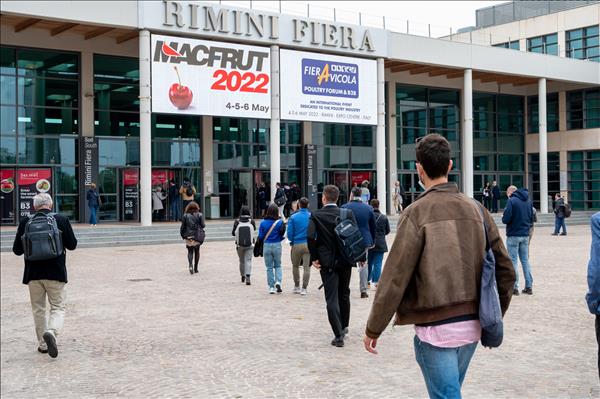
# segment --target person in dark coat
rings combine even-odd
[[[335,185],[328,185],[323,188],[322,202],[324,207],[313,212],[309,221],[307,233],[307,240],[312,266],[319,270],[322,279],[327,307],[328,318],[335,337],[331,342],[334,347],[344,347],[344,338],[348,331],[350,315],[350,290],[349,285],[351,277],[352,265],[343,260],[334,231],[340,216],[340,209],[337,205],[339,190]],[[357,222],[351,210],[348,210],[347,218]]]
[[[552,235],[562,235],[566,236],[567,234],[566,226],[565,221],[565,202],[560,193],[556,193],[555,198],[554,206],[555,222],[555,227],[554,231]],[[562,233],[560,233],[561,227],[562,229]]]
[[[198,267],[200,251],[200,247],[202,243],[198,241],[198,237],[199,231],[205,229],[205,222],[199,206],[195,201],[191,201],[185,208],[180,229],[180,235],[185,241],[188,254],[188,265],[190,274],[198,273]]]
[[[375,233],[374,246],[368,252],[368,275],[369,287],[376,288],[381,274],[384,253],[388,251],[387,243],[385,238],[390,232],[390,225],[387,216],[381,213],[379,209],[380,204],[378,199],[372,199],[370,202],[374,212],[376,229]]]
[[[65,286],[67,282],[66,257],[66,250],[61,255],[53,259],[34,261],[26,260],[22,283],[28,285],[33,313],[38,344],[38,352],[47,353],[54,358],[58,356],[57,337],[63,326],[66,304],[66,295]],[[64,249],[71,251],[76,250],[77,240],[68,219],[60,214],[54,214],[58,229],[62,232],[61,236]],[[51,212],[53,205],[52,198],[46,193],[40,193],[33,198],[33,203],[36,213],[41,213],[47,215]],[[26,217],[20,221],[13,245],[13,253],[18,256],[25,254],[22,239],[27,224],[30,219]],[[46,314],[46,297],[50,305],[49,318]]]
[[[595,314],[595,330],[598,347],[598,367],[599,379],[600,377],[600,212],[596,212],[591,218],[591,229],[592,239],[587,277],[588,285],[588,291],[586,295],[586,300],[590,313]]]
[[[367,203],[363,203],[362,197],[364,186],[362,189],[359,187],[354,187],[351,191],[352,196],[350,202],[342,206],[342,208],[351,209],[357,221],[357,225],[363,236],[366,245],[369,249],[373,246],[376,228],[375,225],[375,216],[372,209]],[[358,265],[360,278],[359,283],[361,298],[368,298],[368,276],[367,257],[366,255],[364,261],[360,261]]]
[[[99,208],[101,204],[101,200],[98,191],[96,191],[96,185],[92,182],[86,194],[86,197],[90,211],[90,215],[89,224],[92,226],[96,226],[97,222],[97,213]]]
[[[492,183],[491,191],[492,201],[491,208],[491,212],[494,213],[498,212],[498,203],[500,199],[500,190],[497,184],[498,183],[495,179]]]

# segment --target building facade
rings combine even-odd
[[[392,186],[399,180],[408,204],[420,193],[414,155],[415,140],[433,131],[444,135],[452,144],[455,164],[450,177],[468,194],[480,199],[485,183],[496,179],[503,192],[509,184],[529,187],[537,207],[547,212],[548,195],[561,191],[576,209],[600,209],[600,63],[594,62],[600,11],[598,3],[537,18],[561,18],[570,25],[517,34],[504,46],[485,46],[461,42],[454,37],[436,39],[396,33],[387,30],[192,1],[124,1],[107,5],[103,2],[2,2],[1,34],[1,109],[2,223],[11,224],[30,211],[32,194],[46,189],[55,197],[56,210],[76,221],[87,221],[86,191],[96,182],[101,195],[100,221],[151,223],[174,218],[170,182],[183,192],[192,185],[205,213],[212,218],[234,218],[242,205],[250,205],[259,217],[261,205],[270,199],[276,182],[296,183],[317,207],[323,185],[337,184],[345,201],[352,186],[368,180],[372,196],[382,199],[383,207],[390,212]],[[528,51],[512,51],[511,42],[557,34],[556,45],[571,50],[569,58],[549,55],[554,38],[531,42]],[[506,29],[499,25],[484,29]]]

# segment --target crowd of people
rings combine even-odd
[[[350,319],[350,284],[353,267],[357,268],[361,298],[369,298],[369,288],[375,292],[362,343],[368,352],[377,354],[378,339],[394,317],[394,325],[413,325],[415,333],[413,342],[417,364],[421,369],[429,395],[433,398],[460,397],[461,388],[471,359],[480,340],[485,346],[483,336],[490,333],[480,320],[486,310],[479,299],[483,291],[482,272],[485,265],[491,265],[496,285],[493,291],[502,315],[508,310],[512,297],[521,294],[533,295],[533,281],[528,251],[536,213],[526,189],[509,186],[506,190],[508,200],[501,218],[506,227],[507,242],[505,246],[492,216],[481,203],[461,193],[456,185],[447,179],[452,166],[450,145],[442,135],[430,134],[416,144],[417,173],[425,191],[409,206],[402,210],[401,191],[397,183],[394,193],[395,210],[401,212],[395,237],[384,267],[383,258],[388,249],[386,237],[390,232],[389,220],[379,209],[379,200],[367,198],[363,187],[353,187],[348,203],[338,206],[340,191],[335,185],[323,186],[322,208],[310,211],[308,198],[292,199],[287,216],[286,205],[290,198],[284,186],[278,183],[273,202],[268,204],[258,228],[249,208],[243,205],[232,229],[239,261],[239,276],[243,285],[252,286],[252,259],[262,257],[266,268],[268,295],[283,294],[282,242],[289,239],[294,294],[307,295],[313,267],[319,272],[325,297],[327,315],[333,335],[331,346],[344,347]],[[52,198],[47,194],[38,194],[34,199],[35,215],[20,222],[13,247],[14,254],[26,256],[23,283],[29,286],[39,351],[54,357],[58,356],[57,335],[63,324],[65,305],[64,287],[67,281],[65,253],[76,248],[77,242],[69,221],[60,215],[52,213]],[[186,244],[189,274],[198,274],[200,249],[205,237],[205,222],[199,206],[193,199],[195,191],[183,185],[177,191],[185,205],[179,234]],[[590,312],[596,315],[596,335],[600,346],[600,212],[592,217],[592,249],[588,272],[589,291],[586,297]],[[556,234],[567,235],[563,220],[571,213],[567,203],[557,194],[555,198]],[[519,291],[519,259],[522,266],[525,282],[523,290]],[[493,206],[496,185],[493,181],[490,187]],[[50,305],[50,314],[46,317],[46,296]],[[93,194],[87,198],[91,205],[96,205]]]

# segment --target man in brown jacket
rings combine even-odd
[[[414,324],[416,334],[414,340],[416,359],[422,371],[430,398],[458,398],[469,363],[482,334],[478,318],[479,296],[483,257],[486,246],[481,206],[472,199],[459,192],[457,185],[448,182],[448,173],[452,167],[449,142],[439,134],[431,134],[419,141],[416,147],[417,169],[421,181],[427,190],[400,215],[397,233],[382,274],[368,320],[364,344],[367,351],[376,354],[377,339],[396,313],[395,325]],[[507,312],[515,279],[514,268],[494,222],[489,213],[483,209],[491,247],[496,259],[496,275],[502,311]]]

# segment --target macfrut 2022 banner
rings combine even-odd
[[[152,35],[151,44],[152,72],[152,112],[269,119],[271,115],[271,99],[270,52],[270,48],[166,36]]]

